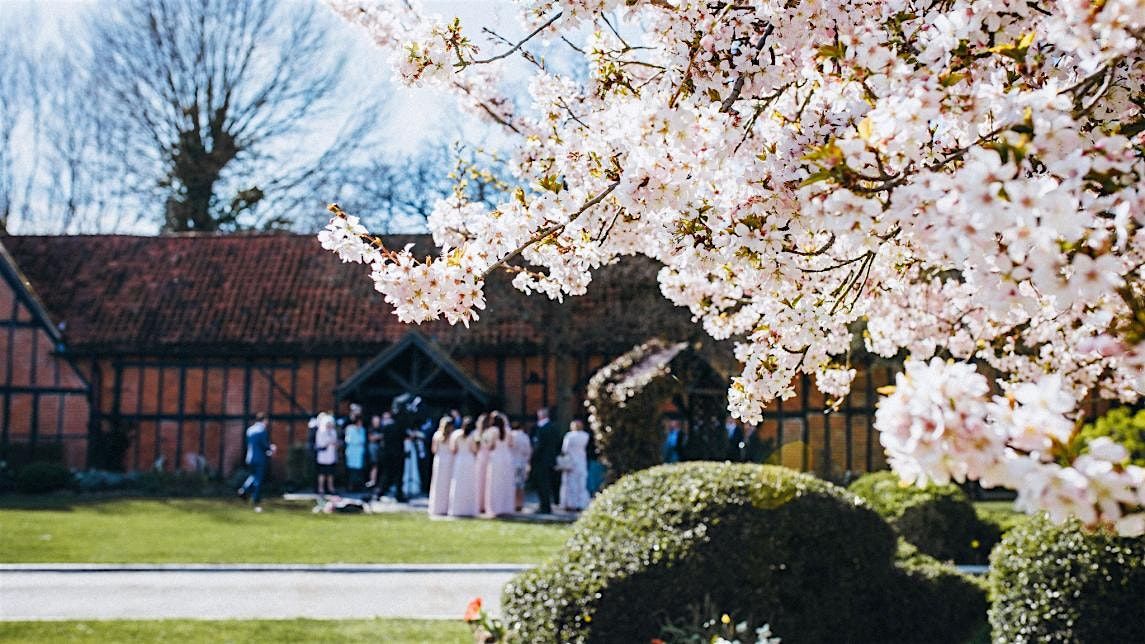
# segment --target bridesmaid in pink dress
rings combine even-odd
[[[476,458],[475,472],[476,476],[475,486],[479,513],[485,513],[485,485],[488,477],[489,447],[484,440],[484,434],[489,422],[489,414],[481,414],[476,421],[476,440],[480,443]]]
[[[476,454],[478,449],[475,428],[467,417],[463,422],[462,428],[454,431],[449,440],[449,449],[453,454],[453,464],[450,486],[448,514],[452,516],[472,517],[478,515],[478,499],[475,488]]]
[[[454,454],[449,448],[447,444],[453,428],[453,417],[445,417],[440,420],[438,428],[432,438],[431,445],[431,450],[435,456],[433,461],[429,492],[428,513],[434,516],[443,516],[448,513]]]
[[[485,430],[482,441],[483,445],[487,445],[489,454],[488,467],[485,489],[485,515],[490,516],[510,514],[514,511],[515,499],[515,482],[508,420],[501,412],[493,412],[490,417],[489,428]]]

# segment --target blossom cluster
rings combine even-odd
[[[405,321],[445,318],[466,323],[477,317],[485,274],[500,267],[515,271],[516,287],[557,299],[586,292],[596,268],[638,253],[663,263],[658,279],[665,298],[689,309],[712,337],[733,339],[742,369],[728,393],[732,413],[755,422],[768,402],[793,395],[792,379],[807,373],[831,396],[844,396],[855,373],[848,357],[856,328],[873,354],[911,357],[913,367],[937,357],[959,366],[939,369],[951,399],[931,400],[927,388],[903,386],[882,403],[878,422],[895,467],[909,478],[975,478],[1019,488],[1023,505],[1135,531],[1141,482],[1111,459],[1118,446],[1070,449],[1084,402],[1094,396],[1135,402],[1145,388],[1145,1],[1053,2],[1038,0],[759,0],[743,3],[678,0],[638,3],[615,0],[524,0],[521,13],[526,33],[551,42],[562,36],[585,64],[564,75],[529,53],[530,39],[482,60],[458,23],[423,19],[404,4],[329,0],[389,50],[404,81],[436,83],[457,93],[475,114],[503,126],[518,187],[495,209],[453,198],[440,203],[429,223],[441,252],[426,260],[383,248],[345,214],[332,220],[322,244],[348,260],[369,264],[375,284]],[[500,90],[503,67],[519,55],[535,70],[519,109]],[[950,420],[949,431],[929,427],[928,413]]]
[[[966,363],[948,362],[936,357],[929,361],[907,360],[904,372],[898,375],[893,393],[884,399],[876,414],[881,440],[892,466],[906,481],[920,483],[978,480],[987,487],[1002,486],[1017,490],[1019,508],[1048,511],[1051,519],[1060,523],[1073,516],[1091,525],[1109,525],[1126,535],[1145,535],[1145,468],[1130,464],[1128,451],[1108,438],[1100,437],[1088,443],[1086,452],[1067,464],[1058,463],[1058,455],[1072,446],[1074,423],[1070,418],[1078,402],[1062,386],[1062,377],[1048,374],[1035,381],[1015,385],[1003,395],[991,395],[987,379]]]

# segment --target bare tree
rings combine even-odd
[[[503,178],[505,171],[503,162],[494,155],[476,148],[453,145],[427,145],[407,155],[369,158],[338,178],[337,185],[327,190],[345,209],[357,215],[370,230],[385,233],[407,233],[425,231],[427,218],[438,200],[460,191],[467,199],[493,207],[509,186]]]
[[[30,86],[32,76],[29,72],[25,45],[12,28],[0,31],[0,232],[6,232],[18,211],[26,207],[27,187],[27,175],[18,171],[19,142],[16,135],[21,123],[34,112],[30,107],[35,95]]]
[[[100,110],[89,142],[57,137],[55,144],[67,172],[82,170],[83,163],[68,165],[78,158],[97,164],[103,176],[118,176],[121,191],[104,189],[104,197],[134,198],[137,206],[150,209],[167,231],[205,231],[286,226],[295,208],[307,199],[364,141],[379,107],[366,100],[347,118],[342,85],[344,60],[332,35],[330,19],[310,2],[267,0],[126,0],[100,6],[100,14],[91,22],[91,59],[80,63],[87,76],[88,101]],[[72,204],[66,208],[74,217],[78,210]]]

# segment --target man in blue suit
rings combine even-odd
[[[275,446],[269,442],[269,435],[267,423],[267,415],[261,412],[256,415],[256,421],[246,431],[246,455],[245,460],[250,473],[238,491],[239,496],[245,498],[249,490],[255,512],[261,512],[261,486],[269,461],[270,456],[275,453]]]

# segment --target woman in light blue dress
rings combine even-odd
[[[345,461],[349,478],[349,489],[354,492],[359,489],[363,481],[363,475],[365,468],[365,461],[367,438],[365,429],[359,417],[352,417],[345,430]]]

